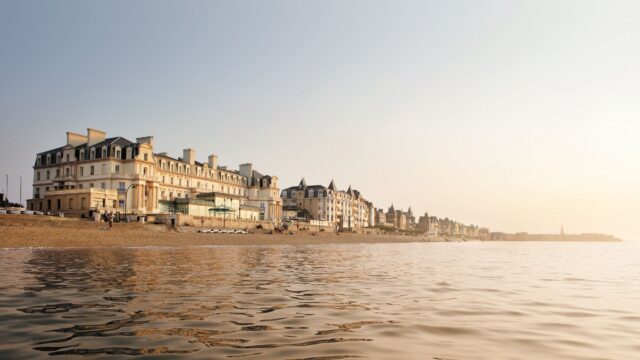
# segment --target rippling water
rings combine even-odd
[[[477,243],[324,245],[312,246],[230,246],[181,248],[15,249],[0,251],[0,359],[48,358],[55,355],[89,356],[93,359],[141,355],[160,358],[333,359],[365,358],[468,359],[640,359],[640,246],[632,243]]]

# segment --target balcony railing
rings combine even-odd
[[[55,181],[62,181],[71,180],[75,180],[75,175],[71,174],[67,175],[61,175],[54,178]]]

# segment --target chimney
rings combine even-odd
[[[241,175],[245,177],[250,178],[252,177],[252,164],[250,163],[244,163],[246,164],[241,164],[239,167],[239,171]]]
[[[149,144],[153,149],[154,141],[154,137],[152,136],[145,136],[147,137],[142,137],[136,138],[136,143],[141,144]]]
[[[209,168],[213,169],[217,169],[218,165],[218,159],[217,155],[211,154],[208,158],[208,162]]]
[[[85,143],[87,143],[88,139],[87,136],[71,132],[66,132],[67,138],[67,145],[70,145],[75,147]]]
[[[195,161],[195,150],[194,150],[190,148],[183,150],[183,156],[182,160],[185,162],[190,164],[193,165]]]
[[[90,128],[88,128],[87,131],[87,146],[92,146],[100,142],[105,140],[106,136],[106,132]]]

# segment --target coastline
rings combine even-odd
[[[17,248],[38,247],[61,248],[96,247],[139,247],[150,246],[173,247],[207,245],[300,245],[323,244],[380,243],[446,242],[483,241],[475,239],[432,237],[424,235],[382,235],[320,232],[316,234],[309,232],[297,232],[292,235],[260,233],[242,234],[209,234],[197,233],[199,227],[184,226],[176,231],[168,229],[165,225],[143,224],[134,223],[128,224],[115,223],[111,230],[106,224],[71,218],[39,217],[24,215],[0,215],[0,248]]]

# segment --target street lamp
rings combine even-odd
[[[226,206],[227,200],[225,197],[224,202],[224,211],[223,224],[223,228],[226,229],[226,218],[228,207]]]
[[[124,215],[128,223],[127,210],[127,196],[128,192],[131,188],[135,188],[138,186],[134,184],[130,184],[125,191],[124,208]]]

